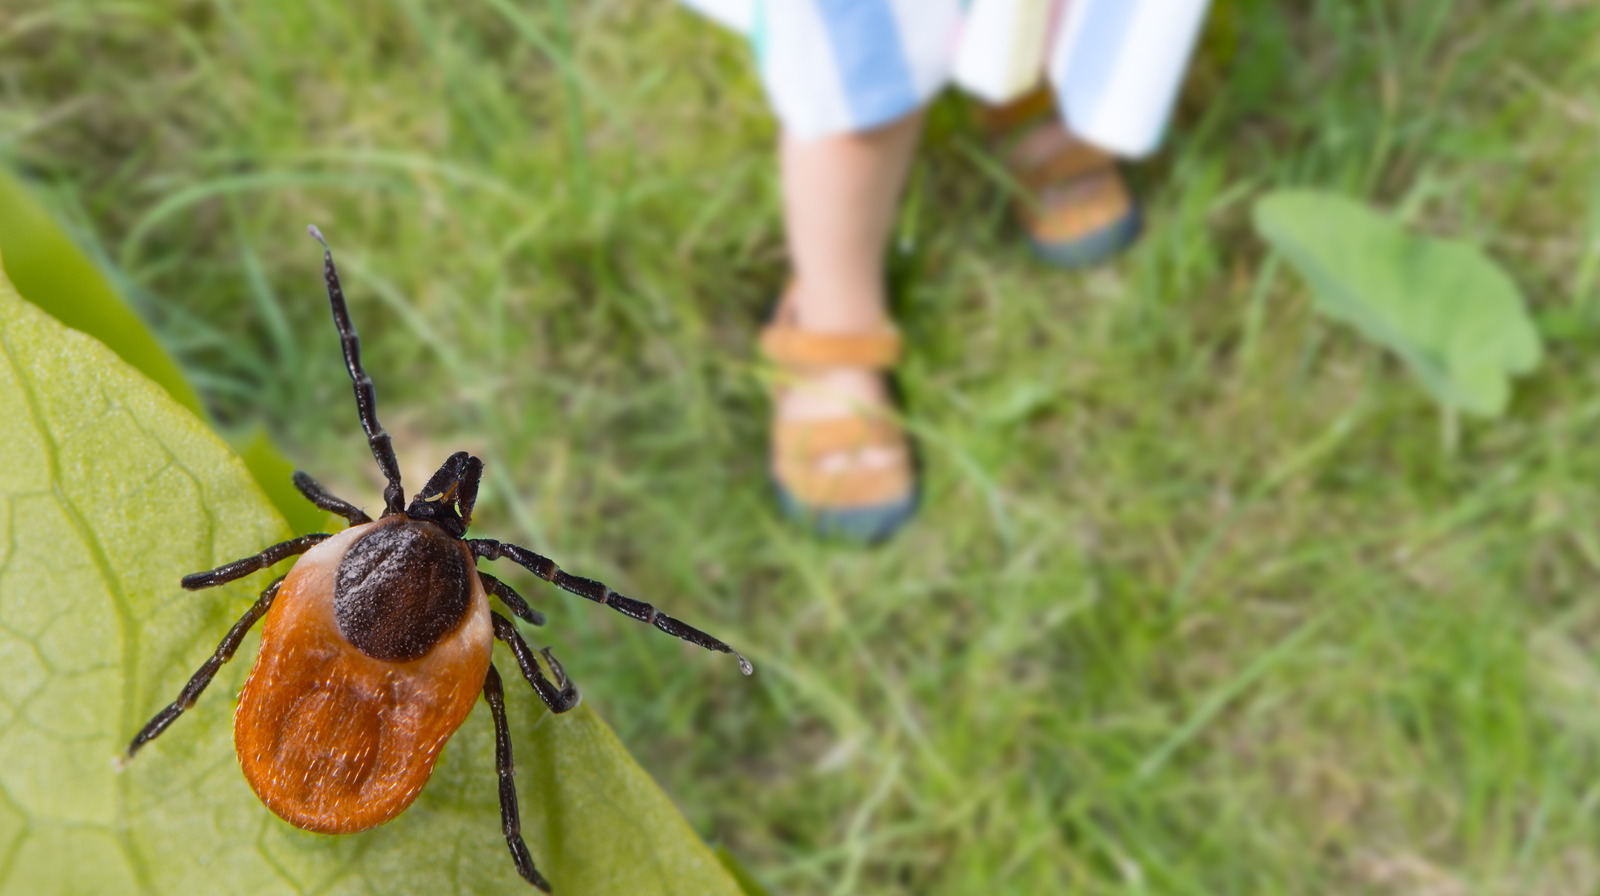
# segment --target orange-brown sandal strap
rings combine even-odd
[[[810,421],[777,421],[774,430],[773,472],[775,477],[794,498],[809,506],[838,508],[870,506],[906,496],[914,487],[909,451],[904,432],[883,418],[849,417]],[[818,461],[831,454],[868,449],[883,448],[894,450],[898,456],[893,463],[877,467],[827,471],[817,468]]]
[[[1036,192],[1049,186],[1073,180],[1115,165],[1115,157],[1077,138],[1067,147],[1038,162],[1023,164],[1015,160],[1016,144],[1039,127],[1056,120],[1059,115],[1052,92],[1047,85],[1041,85],[1018,99],[999,107],[982,107],[979,117],[991,139],[1009,147],[1002,155],[1013,175],[1030,191]]]
[[[1116,163],[1115,158],[1102,150],[1081,141],[1074,140],[1072,144],[1039,163],[1029,166],[1017,166],[1013,169],[1016,176],[1029,191],[1036,192],[1093,174],[1113,170]]]
[[[775,474],[787,492],[796,500],[813,509],[846,509],[879,505],[889,501],[904,499],[915,491],[914,474],[909,460],[882,468],[827,472],[796,464],[786,464],[775,470]]]
[[[778,322],[764,328],[760,336],[762,352],[771,360],[780,364],[798,366],[850,366],[884,369],[891,367],[898,361],[901,350],[901,341],[898,331],[891,329],[869,334],[837,334],[808,332]]]
[[[1019,209],[1025,229],[1037,241],[1048,244],[1071,241],[1109,226],[1126,217],[1134,206],[1123,179],[1114,171],[1109,170],[1098,176],[1082,178],[1074,182],[1044,191],[1030,202],[1021,204]]]
[[[895,448],[904,446],[904,433],[888,420],[853,416],[816,420],[781,420],[775,422],[773,432],[774,446],[778,455],[784,458],[818,458],[835,453],[871,447]]]

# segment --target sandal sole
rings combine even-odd
[[[804,526],[819,537],[868,544],[884,541],[905,525],[915,514],[919,501],[919,494],[915,491],[903,497],[879,504],[847,508],[820,508],[808,506],[797,499],[780,484],[774,482],[773,487],[783,514],[791,520]]]
[[[1046,243],[1030,238],[1030,245],[1035,255],[1043,261],[1056,267],[1078,269],[1095,265],[1123,251],[1136,240],[1142,231],[1142,211],[1136,204],[1121,219],[1096,231],[1066,242]]]

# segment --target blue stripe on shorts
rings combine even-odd
[[[894,13],[887,0],[815,0],[818,13],[826,28],[854,129],[866,129],[889,123],[910,113],[920,102],[903,48]]]

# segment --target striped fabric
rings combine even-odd
[[[1162,130],[1208,0],[682,0],[751,39],[766,90],[786,131],[802,139],[870,129],[906,116],[952,82],[990,103],[1000,104],[1026,93],[1048,72],[1070,127],[1091,138],[1101,129],[1108,135],[1100,145],[1134,156],[1152,150]]]
[[[949,50],[960,22],[960,0],[756,0],[751,34],[764,82],[780,119],[791,132],[803,138],[839,132],[865,130],[894,121],[927,102],[948,80]]]
[[[801,138],[868,129],[899,119],[925,103],[949,82],[952,59],[963,18],[963,0],[683,0],[687,4],[751,37],[765,87],[785,128]]]

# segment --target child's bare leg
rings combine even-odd
[[[913,152],[920,136],[923,115],[919,112],[872,131],[803,141],[784,135],[781,148],[781,178],[787,240],[796,281],[790,293],[800,330],[822,333],[853,334],[877,331],[889,326],[884,266],[886,249]],[[884,382],[876,372],[844,367],[820,369],[808,382],[786,391],[777,412],[787,420],[838,418],[888,401]],[[822,460],[822,470],[838,470],[851,463],[874,467],[896,461],[893,450],[873,448],[856,455],[834,455]]]

